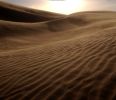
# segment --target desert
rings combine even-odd
[[[61,14],[27,8],[14,5],[2,2],[0,2],[0,65],[0,100],[116,100],[116,11],[89,11],[74,13],[69,15],[65,15]]]

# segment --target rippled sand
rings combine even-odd
[[[0,2],[0,7],[1,11],[0,18],[0,100],[116,100],[116,12],[108,12],[104,11],[100,12],[98,11],[77,13],[65,16],[65,15],[56,14],[43,11],[39,11],[17,6],[12,5]]]

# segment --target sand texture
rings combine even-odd
[[[75,13],[70,15],[64,15],[48,12],[31,9],[26,8],[0,2],[0,64],[0,100],[116,100],[116,12],[104,11],[96,11]]]

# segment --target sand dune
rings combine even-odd
[[[28,9],[23,7],[16,6],[11,4],[3,3],[5,2],[0,2],[0,14],[1,12],[0,17],[1,20],[5,20],[19,22],[40,22],[50,20],[56,19],[57,18],[63,16],[63,15],[51,13],[49,12],[50,13],[43,11],[37,11],[32,9]]]
[[[8,4],[1,2],[0,3],[0,21],[0,99],[3,100],[115,100],[116,98],[116,36],[116,12],[99,11],[75,13],[70,15],[62,15],[49,12],[39,11],[35,10]],[[8,10],[9,14],[3,13],[4,10]],[[28,17],[27,21],[24,19]],[[16,15],[18,17],[12,17]],[[23,16],[20,19],[19,16]]]

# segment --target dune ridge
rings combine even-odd
[[[22,13],[22,19],[16,18],[16,19],[8,17],[4,14],[0,15],[0,99],[3,100],[115,100],[116,98],[116,36],[116,12],[102,11],[82,12],[69,15],[63,15],[31,9],[26,8],[13,5],[9,7],[10,4],[0,2],[0,8],[2,7],[8,10],[8,11],[12,10],[11,12],[14,16]],[[24,22],[25,17],[31,16],[28,20]]]
[[[29,22],[27,23],[32,22],[30,23],[35,22],[40,22],[44,21],[51,20],[55,19],[59,17],[63,17],[65,15],[60,14],[52,13],[49,12],[49,13],[45,11],[35,11],[37,10],[27,8],[14,5],[3,2],[0,1],[0,14],[1,12],[0,17],[1,20],[5,20],[17,22]]]

